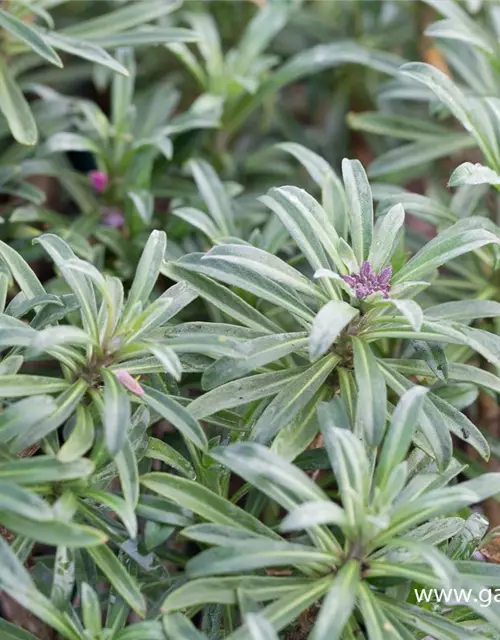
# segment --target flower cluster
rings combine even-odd
[[[360,299],[364,299],[373,294],[380,292],[384,298],[388,298],[390,291],[390,280],[392,273],[392,267],[383,268],[379,274],[373,271],[370,263],[366,260],[362,265],[359,273],[342,276],[344,280],[354,291],[356,298]]]

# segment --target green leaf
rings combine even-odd
[[[206,636],[198,631],[192,622],[187,617],[180,613],[172,613],[163,616],[163,627],[167,638],[178,638],[184,640],[206,640]]]
[[[36,144],[38,139],[37,127],[32,112],[17,83],[3,57],[0,61],[0,109],[7,121],[11,132],[14,138],[21,144],[32,146]]]
[[[93,43],[83,41],[61,33],[47,32],[44,35],[45,40],[51,44],[54,48],[74,55],[78,57],[101,65],[125,76],[128,76],[128,70],[99,46]]]
[[[99,147],[89,138],[79,134],[62,132],[58,132],[49,137],[45,144],[46,151],[50,153],[72,151],[89,152],[99,154]]]
[[[59,395],[56,401],[57,405],[56,410],[43,420],[39,421],[30,431],[23,434],[18,434],[12,444],[12,452],[19,453],[24,449],[41,440],[57,429],[61,425],[75,412],[76,408],[81,402],[88,388],[88,383],[82,378],[75,381],[72,385]]]
[[[260,444],[253,442],[240,442],[228,446],[215,448],[210,451],[210,456],[253,485],[285,508],[292,509],[303,502],[310,501],[325,500],[326,496],[321,489],[300,470],[290,463],[280,458],[277,454]]]
[[[224,243],[210,249],[207,255],[225,262],[229,265],[236,264],[246,268],[249,273],[253,273],[262,278],[270,279],[294,293],[300,292],[314,299],[325,298],[317,287],[299,271],[280,258],[268,252],[252,246],[243,244],[228,244]]]
[[[139,484],[139,477],[138,464],[134,449],[130,441],[130,437],[126,437],[122,448],[115,457],[115,463],[117,467],[122,491],[126,501],[131,510],[135,509],[138,503],[140,489]]]
[[[473,447],[481,455],[483,459],[488,460],[490,456],[490,449],[486,439],[481,432],[464,414],[449,403],[435,394],[429,394],[428,401],[433,403],[444,417],[446,426],[450,429],[450,431]]]
[[[426,402],[424,408],[420,415],[418,425],[422,433],[417,432],[414,438],[417,444],[429,455],[435,458],[437,465],[442,472],[449,466],[452,458],[453,448],[453,444],[448,430],[442,428],[443,424],[443,416],[432,403]],[[388,369],[383,361],[379,361],[379,365],[382,369],[389,385],[400,397],[406,391],[414,386],[413,383],[397,373]]]
[[[377,272],[381,270],[388,262],[394,251],[399,233],[404,224],[405,218],[405,212],[401,204],[395,204],[383,217],[378,220],[374,230],[373,238],[367,260],[370,262],[372,269]]]
[[[185,268],[190,269],[250,292],[290,312],[303,324],[309,322],[313,316],[308,306],[297,296],[295,291],[286,285],[280,284],[256,271],[252,267],[248,268],[244,263],[239,261],[236,251],[232,259],[228,260],[223,257],[219,258],[219,251],[216,249],[204,254],[199,253],[189,254],[180,259],[178,263]]]
[[[139,192],[128,192],[128,196],[132,201],[137,212],[144,223],[150,226],[154,211],[154,197],[148,190],[142,190]]]
[[[147,27],[130,31],[106,35],[92,36],[89,39],[93,44],[101,47],[108,48],[135,47],[148,44],[155,45],[161,44],[166,45],[175,43],[194,42],[198,40],[197,34],[192,30],[184,28],[172,27],[159,27],[147,26]]]
[[[116,640],[165,640],[165,635],[161,623],[158,621],[154,621],[150,620],[150,621],[135,623],[118,632],[116,636]]]
[[[387,429],[383,444],[380,451],[377,467],[376,476],[377,485],[383,487],[386,483],[390,473],[398,464],[404,460],[410,447],[423,405],[425,394],[429,391],[425,387],[414,386],[401,396],[392,416],[391,421]]]
[[[449,179],[448,186],[457,187],[465,185],[478,185],[483,184],[500,185],[500,175],[491,169],[479,163],[475,163],[465,162],[458,166],[453,172]]]
[[[61,482],[67,480],[74,480],[90,476],[94,470],[94,465],[89,459],[81,459],[68,463],[61,462],[54,456],[43,455],[32,458],[23,458],[8,462],[0,462],[0,481],[5,481],[14,482],[21,485],[34,485],[53,482]]]
[[[14,375],[0,375],[0,398],[9,398],[26,396],[30,396],[41,393],[46,394],[56,393],[68,389],[70,385],[67,381],[60,378],[55,378],[31,375],[18,374]]]
[[[150,387],[144,386],[145,395],[141,397],[143,401],[166,420],[175,426],[186,439],[202,450],[206,450],[208,446],[208,442],[204,431],[190,410],[188,411],[171,397],[157,390]]]
[[[86,490],[84,496],[85,498],[89,498],[96,501],[110,509],[110,511],[115,513],[125,526],[131,538],[134,539],[137,537],[137,522],[133,507],[120,497],[112,493],[102,491],[90,490]]]
[[[234,234],[235,229],[231,204],[223,185],[212,167],[205,160],[197,160],[191,159],[188,164],[199,191],[207,206],[209,212],[221,235],[229,236]],[[201,15],[197,15],[197,19],[202,17]]]
[[[309,341],[309,353],[311,361],[315,360],[326,353],[337,339],[341,333],[359,314],[359,310],[354,308],[344,301],[332,300],[322,307],[314,319],[311,329]]]
[[[62,445],[57,455],[57,459],[62,463],[75,461],[85,454],[91,447],[94,441],[94,424],[91,413],[85,406],[80,404],[76,409],[76,419],[75,424],[69,436]]]
[[[272,600],[286,595],[300,588],[309,586],[314,583],[310,579],[299,577],[285,577],[245,575],[238,576],[195,579],[183,584],[168,594],[162,606],[162,611],[168,612],[208,603],[229,604],[227,605],[238,604],[237,591],[242,590],[255,600],[260,601]]]
[[[155,285],[159,275],[165,253],[167,241],[165,231],[154,230],[150,235],[142,253],[129,294],[126,305],[125,311],[129,311],[134,304],[138,302],[145,304],[148,300],[149,296]]]
[[[68,344],[71,345],[90,346],[90,339],[87,333],[78,327],[61,325],[56,327],[48,327],[36,333],[31,342],[27,351],[27,355],[32,356],[36,356],[48,352],[56,347]]]
[[[371,190],[364,169],[359,161],[344,159],[342,162],[342,172],[348,205],[350,231],[354,253],[360,266],[367,259],[370,249],[372,241],[373,225],[373,206]]]
[[[9,482],[0,481],[0,519],[4,512],[12,513],[37,522],[49,522],[55,518],[52,509],[36,494],[31,492],[16,484]]]
[[[88,20],[76,21],[69,27],[63,30],[63,34],[68,34],[79,37],[92,38],[109,34],[118,33],[155,20],[170,13],[179,7],[180,3],[175,0],[138,0],[118,9],[114,11],[108,11],[94,18]]]
[[[185,221],[203,233],[213,242],[219,237],[220,233],[214,223],[206,213],[193,207],[178,207],[170,211],[172,215]]]
[[[94,290],[91,282],[87,276],[69,269],[65,269],[64,261],[76,259],[76,256],[70,247],[60,238],[52,234],[43,234],[35,239],[33,243],[39,243],[50,256],[54,262],[59,268],[64,278],[77,298],[80,305],[80,311],[84,328],[97,341],[99,337],[99,333],[97,325],[97,308]]]
[[[30,431],[39,421],[44,419],[57,409],[57,404],[51,396],[32,396],[11,404],[4,409],[0,414],[0,442],[5,443],[19,434],[25,432]],[[36,412],[32,410],[35,405]]]
[[[391,305],[395,307],[404,317],[413,330],[416,332],[420,332],[424,319],[424,313],[418,303],[410,299],[404,299],[392,298],[387,301],[383,300],[379,303],[380,306]]]
[[[218,29],[215,20],[210,14],[203,12],[188,12],[186,17],[191,26],[199,36],[199,40],[197,46],[201,55],[205,62],[208,75],[216,79],[223,73],[224,65],[224,61]]]
[[[287,594],[265,607],[261,612],[277,631],[282,630],[299,618],[301,613],[309,610],[314,603],[321,599],[328,590],[332,580],[331,576],[316,579],[309,587],[296,589],[291,593]],[[250,635],[246,626],[242,626],[227,638],[233,640],[252,640]]]
[[[341,263],[337,250],[338,236],[326,213],[316,200],[304,190],[290,186],[269,189],[267,195],[258,198],[275,213],[293,238],[306,259],[314,270],[330,267],[327,252],[335,261],[337,266],[341,269]]]
[[[336,425],[336,415],[329,409],[332,403],[322,403],[320,407],[319,416],[322,434],[324,438],[325,448],[332,466],[342,499],[342,504],[350,524],[355,523],[356,502],[362,502],[367,499],[369,485],[368,462],[364,447],[359,439],[351,432]]]
[[[253,640],[279,640],[278,636],[270,622],[265,617],[258,613],[248,613],[244,618],[246,625]]]
[[[198,273],[194,273],[179,263],[170,262],[162,267],[162,273],[175,280],[181,280],[187,282],[198,295],[209,302],[229,316],[248,327],[260,330],[264,333],[280,332],[280,327],[237,295],[226,287],[215,282],[211,279]]]
[[[404,60],[392,54],[364,47],[351,40],[345,40],[337,42],[319,45],[300,52],[293,56],[262,83],[258,90],[237,113],[230,122],[227,130],[230,132],[236,130],[252,111],[256,108],[270,95],[276,95],[280,88],[301,78],[306,77],[326,69],[348,63],[359,64],[390,75],[396,75]]]
[[[0,26],[17,39],[24,43],[37,54],[56,66],[62,68],[63,64],[57,53],[47,43],[48,38],[41,34],[37,28],[33,28],[28,24],[0,8]]]
[[[139,585],[113,553],[105,544],[100,546],[86,549],[87,552],[98,567],[114,588],[138,615],[142,617],[146,611],[146,603]]]
[[[332,354],[322,358],[288,383],[278,394],[265,409],[252,430],[252,439],[259,442],[267,442],[282,428],[289,424],[301,409],[307,404],[322,385],[340,361],[340,356]]]
[[[378,178],[391,174],[397,174],[414,167],[425,165],[440,158],[445,157],[475,146],[474,140],[468,135],[459,133],[442,136],[438,139],[427,139],[399,146],[378,156],[369,167],[368,174],[371,178]]]
[[[356,409],[356,418],[355,429],[357,434],[372,447],[376,447],[381,441],[384,433],[387,404],[387,394],[384,376],[378,367],[377,360],[373,354],[369,345],[357,338],[353,337],[352,341],[354,349],[354,372],[358,390]]]
[[[251,540],[260,539],[263,537],[245,529],[222,525],[204,523],[190,526],[183,530],[182,535],[184,537],[207,545],[216,546],[224,546],[233,541],[237,543],[243,540]]]
[[[498,43],[494,37],[485,29],[481,28],[481,25],[464,14],[467,20],[448,19],[440,20],[432,24],[426,29],[425,34],[432,37],[437,38],[457,40],[471,45],[489,54],[498,55]]]
[[[102,615],[100,602],[97,594],[91,586],[85,582],[80,585],[81,597],[81,612],[84,625],[87,632],[93,635],[97,635],[101,633],[102,629],[102,623],[101,619]]]
[[[4,639],[5,640],[38,640],[35,636],[29,632],[5,620],[0,619],[0,631]]]
[[[487,244],[500,244],[500,238],[484,228],[484,219],[477,217],[459,221],[437,236],[429,242],[409,260],[407,264],[395,274],[392,280],[393,284],[411,280],[417,280],[447,262],[465,253],[478,249]]]
[[[361,581],[359,561],[353,560],[348,560],[337,573],[327,594],[322,604],[321,610],[311,634],[311,640],[337,640],[343,637],[343,631],[353,611],[358,594],[358,589]]]
[[[0,588],[23,607],[55,629],[64,637],[70,640],[80,640],[80,635],[70,617],[65,613],[58,610],[56,606],[39,591],[35,587],[28,572],[6,542],[0,536],[0,563],[2,567],[0,578]],[[31,637],[22,636],[14,636],[15,640],[27,640]]]
[[[259,55],[264,52],[271,41],[283,28],[286,24],[290,13],[290,6],[280,3],[278,4],[268,4],[263,6],[254,16],[246,28],[244,33],[239,42],[237,50],[237,58],[235,64],[235,69],[239,75],[244,75],[251,72],[254,62],[258,59]]]
[[[338,505],[333,502],[323,501],[311,501],[302,504],[285,517],[280,526],[280,530],[285,533],[307,529],[314,526],[326,524],[345,525],[346,522],[344,510]]]
[[[112,456],[116,455],[122,448],[124,444],[131,417],[131,404],[128,391],[125,388],[119,381],[114,374],[102,368],[101,373],[104,383],[103,423],[106,446],[109,452]]]
[[[133,49],[129,47],[118,49],[117,54],[118,60],[128,72],[126,76],[115,75],[112,80],[111,87],[111,121],[116,129],[122,135],[130,129],[131,125],[129,122],[133,98],[134,89],[137,72],[136,63]]]
[[[33,520],[11,512],[3,512],[1,516],[0,520],[4,526],[20,535],[31,537],[39,542],[53,546],[65,545],[69,548],[89,548],[97,545],[101,545],[107,540],[107,536],[96,529],[85,526],[57,520],[47,521]]]
[[[426,120],[405,116],[399,116],[393,113],[385,113],[377,111],[368,111],[361,113],[348,113],[348,123],[352,129],[378,135],[417,141],[423,138],[428,137],[434,140],[439,136],[449,134],[449,129],[431,120]]]
[[[210,575],[222,575],[226,573],[233,573],[271,567],[296,566],[318,563],[331,566],[336,560],[335,556],[317,550],[313,547],[290,543],[283,541],[257,540],[252,541],[246,540],[238,544],[231,542],[232,546],[220,547],[214,547],[199,554],[187,562],[186,571],[190,577],[200,577]]]
[[[163,473],[154,472],[142,476],[140,480],[145,487],[171,500],[184,509],[189,509],[207,521],[219,524],[238,527],[274,539],[279,539],[278,535],[268,528],[252,515],[211,491],[206,487],[197,482]]]
[[[462,300],[443,303],[429,307],[425,311],[425,317],[434,320],[449,320],[461,322],[468,322],[476,319],[500,317],[500,303],[492,300]]]
[[[404,65],[401,69],[401,74],[425,85],[435,93],[438,99],[442,101],[470,134],[474,136],[479,146],[488,159],[494,163],[497,159],[483,128],[481,120],[477,115],[477,102],[474,106],[470,101],[446,74],[432,66],[427,64],[414,62]]]
[[[300,350],[307,346],[308,340],[305,333],[286,333],[252,339],[248,344],[248,349],[246,357],[222,357],[207,368],[202,377],[202,385],[204,389],[211,389],[243,376],[269,363],[280,359],[289,354]]]
[[[319,426],[316,409],[319,402],[329,397],[329,390],[324,384],[304,408],[300,411],[290,423],[279,431],[270,448],[281,457],[286,460],[291,461],[308,448],[318,434]]]
[[[378,598],[371,590],[367,584],[363,582],[359,586],[359,592],[358,597],[359,607],[363,617],[363,622],[368,634],[369,640],[386,640],[388,628],[393,630],[392,636],[397,637],[393,625],[388,620],[378,602]]]
[[[152,459],[159,460],[180,473],[186,478],[194,480],[196,476],[196,474],[190,462],[181,454],[175,449],[163,441],[156,438],[150,437],[148,440],[148,448],[145,454],[145,456]]]
[[[249,376],[241,380],[228,383],[198,397],[189,405],[189,412],[199,419],[212,415],[222,410],[243,405],[253,401],[279,393],[293,380],[298,378],[301,373],[307,370],[306,368],[295,368]]]

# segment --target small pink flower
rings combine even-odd
[[[119,369],[114,372],[117,378],[123,386],[136,395],[143,396],[145,392],[141,386],[127,371],[123,369]]]
[[[94,188],[98,193],[102,193],[105,190],[109,183],[108,175],[104,172],[99,170],[96,170],[89,172],[88,176],[91,183]]]

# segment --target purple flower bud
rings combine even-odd
[[[362,264],[359,274],[352,273],[348,275],[342,276],[343,280],[354,290],[354,295],[359,299],[364,299],[375,293],[381,293],[384,298],[388,298],[390,294],[390,280],[392,273],[392,267],[389,266],[385,268],[378,274],[373,270],[370,263],[367,261]]]
[[[392,268],[393,267],[389,266],[383,269],[380,273],[379,278],[379,283],[384,285],[388,284],[392,275]]]
[[[125,369],[120,369],[115,372],[115,377],[119,380],[121,384],[134,394],[139,396],[143,396],[145,392],[141,386]]]
[[[102,193],[105,190],[109,183],[109,179],[107,174],[105,172],[97,170],[89,172],[88,176],[91,183],[94,188],[98,193]]]
[[[122,211],[116,208],[113,208],[104,208],[101,213],[103,226],[106,226],[116,228],[121,228],[125,221]]]
[[[362,264],[360,271],[360,275],[361,275],[366,278],[368,278],[371,274],[371,267],[370,262],[366,261]]]

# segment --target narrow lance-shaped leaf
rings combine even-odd
[[[323,384],[340,360],[340,355],[330,354],[319,360],[296,378],[290,381],[288,385],[280,392],[266,408],[252,430],[252,439],[259,442],[268,442],[276,433],[279,429],[285,427],[310,400]]]
[[[139,586],[136,580],[130,574],[109,548],[105,545],[100,545],[102,546],[86,549],[93,560],[105,576],[116,590],[135,612],[143,616],[146,610],[146,603]]]
[[[119,381],[115,375],[107,370],[103,369],[101,373],[104,381],[104,395],[103,418],[106,446],[108,450],[112,455],[116,455],[122,448],[124,444],[131,416],[131,405],[129,395],[126,389]]]
[[[8,123],[13,136],[21,144],[32,146],[36,144],[38,139],[38,133],[35,120],[30,108],[23,94],[4,59],[0,59],[0,108]]]
[[[198,188],[206,204],[212,218],[216,224],[222,235],[230,235],[234,233],[234,229],[233,214],[230,202],[223,185],[212,167],[206,161],[200,160],[190,160],[189,165]]]
[[[356,408],[356,423],[355,428],[358,434],[369,446],[374,447],[379,444],[383,436],[385,424],[387,405],[387,391],[384,377],[378,366],[376,357],[372,353],[370,346],[359,339],[353,337],[354,355],[354,370],[358,391],[358,396]]]
[[[379,457],[376,474],[376,478],[378,486],[384,485],[392,469],[398,465],[405,457],[409,448],[418,423],[420,412],[423,405],[424,397],[428,390],[424,387],[414,386],[402,395],[393,413]]]
[[[351,238],[355,255],[360,265],[367,259],[370,249],[372,241],[373,225],[373,206],[371,190],[364,169],[359,161],[344,159],[342,162],[342,171],[349,210],[349,218]]]
[[[388,211],[377,223],[375,227],[373,238],[368,257],[368,261],[371,265],[374,271],[378,271],[384,267],[392,255],[399,232],[404,223],[405,217],[405,213],[403,208],[399,203]]]
[[[148,300],[149,296],[156,283],[164,257],[167,241],[165,231],[154,230],[151,234],[143,250],[129,294],[126,306],[124,311],[129,311],[132,306],[138,301],[144,305]]]
[[[465,253],[478,249],[487,244],[500,244],[500,238],[490,231],[484,219],[477,217],[473,219],[467,219],[459,221],[429,242],[418,252],[414,255],[406,265],[393,276],[393,284],[411,280],[417,280],[447,262]]]
[[[62,67],[63,65],[61,60],[55,51],[48,45],[46,40],[39,30],[32,27],[24,21],[17,18],[6,11],[0,8],[0,26],[16,38],[22,41],[36,53],[51,63],[58,67]]]
[[[351,306],[346,302],[332,300],[322,307],[314,319],[311,329],[309,341],[309,352],[311,361],[315,360],[327,352],[342,332],[348,325],[355,318],[359,315],[359,310]]]
[[[358,587],[360,583],[360,569],[359,562],[353,559],[347,561],[338,572],[322,604],[321,610],[311,635],[311,640],[337,640],[343,637],[342,633],[356,603]]]
[[[143,397],[144,402],[148,405],[165,419],[173,424],[182,434],[185,438],[204,451],[208,446],[208,442],[204,430],[190,412],[172,398],[161,392],[150,387],[144,387],[145,393]]]

